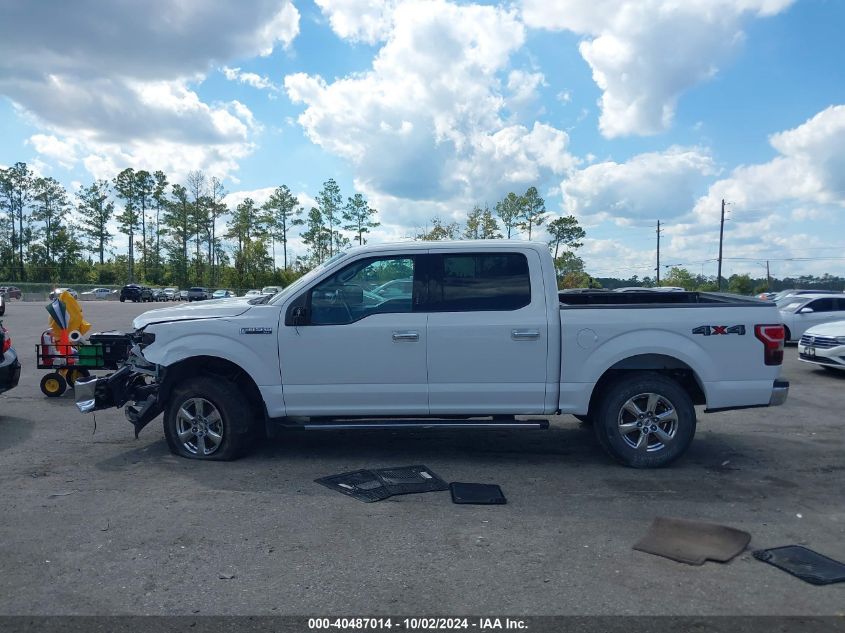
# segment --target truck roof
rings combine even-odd
[[[545,242],[521,240],[487,239],[477,240],[457,240],[431,241],[413,240],[391,242],[352,247],[345,252],[351,255],[363,252],[373,252],[393,250],[419,250],[442,249],[452,249],[468,251],[501,249],[506,248],[528,248],[533,250],[548,251],[548,246]]]

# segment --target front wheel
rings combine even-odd
[[[236,459],[248,448],[251,436],[252,413],[246,399],[239,389],[226,379],[211,376],[197,376],[186,380],[177,386],[172,393],[164,417],[164,432],[170,451],[185,458],[225,461]]]
[[[604,390],[593,417],[596,436],[602,447],[613,457],[625,465],[637,468],[647,468],[664,466],[679,458],[688,448],[695,434],[696,420],[695,410],[690,396],[677,382],[660,374],[644,372],[622,377],[611,384]]]

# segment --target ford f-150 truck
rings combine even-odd
[[[240,455],[256,435],[285,425],[312,429],[425,427],[444,428],[547,427],[548,421],[514,417],[573,414],[592,426],[603,449],[622,463],[637,467],[661,466],[681,456],[694,438],[697,404],[711,411],[780,405],[786,398],[789,384],[779,379],[785,333],[774,304],[727,295],[677,292],[612,293],[608,292],[559,293],[553,260],[545,243],[497,240],[464,242],[422,242],[360,246],[338,254],[274,296],[220,300],[148,311],[135,319],[131,351],[124,366],[111,376],[77,381],[76,400],[81,412],[123,405],[137,432],[162,412],[168,445],[175,454],[198,459],[231,459]],[[383,294],[375,290],[400,279],[405,290]]]

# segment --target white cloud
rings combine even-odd
[[[298,73],[285,77],[285,88],[292,101],[306,105],[298,120],[311,141],[354,164],[355,178],[363,190],[393,202],[402,199],[467,206],[477,198],[493,198],[512,188],[538,184],[552,174],[560,175],[574,161],[568,153],[568,137],[564,132],[537,121],[527,126],[501,116],[514,92],[527,96],[543,81],[541,73],[515,72],[509,67],[511,55],[524,45],[525,31],[515,12],[499,7],[454,4],[443,0],[407,1],[395,6],[388,38],[374,59],[372,69],[329,82],[319,76]],[[422,223],[431,217],[418,203],[414,221]]]
[[[323,13],[328,17],[332,30],[340,37],[348,40],[373,44],[386,39],[390,31],[394,9],[399,4],[399,0],[314,0]]]
[[[233,68],[224,66],[221,70],[228,81],[235,81],[247,85],[260,90],[267,90],[273,92],[279,91],[279,87],[274,84],[267,76],[258,75],[257,73],[243,71],[239,68]]]
[[[707,150],[699,147],[672,147],[664,151],[640,154],[623,163],[608,161],[592,164],[571,174],[561,185],[565,211],[592,222],[610,220],[622,225],[646,221],[664,220],[687,214],[706,185],[708,177],[716,175],[715,163]]]
[[[605,136],[612,137],[634,134],[653,134],[670,128],[679,96],[689,88],[713,76],[721,65],[733,55],[744,38],[742,25],[749,18],[774,15],[789,6],[794,0],[595,0],[588,2],[577,0],[522,0],[522,16],[528,26],[553,30],[568,30],[586,37],[579,45],[580,52],[592,69],[594,80],[602,91],[600,129]]]
[[[42,130],[30,142],[44,157],[57,159],[58,144],[74,148],[84,165],[100,174],[114,166],[122,169],[130,159],[138,168],[148,155],[163,156],[163,162],[155,166],[183,171],[197,167],[230,173],[253,148],[253,137],[259,129],[249,109],[239,102],[205,104],[190,86],[212,68],[228,60],[268,54],[278,45],[287,47],[299,31],[299,13],[288,0],[255,0],[245,12],[242,3],[234,0],[207,3],[198,1],[150,0],[141,11],[128,0],[103,3],[92,0],[70,3],[38,4],[15,0],[0,5],[0,94],[10,98],[16,110]],[[179,168],[182,159],[192,167]],[[74,161],[65,154],[65,165]]]
[[[35,149],[38,153],[51,159],[68,169],[73,167],[78,161],[76,145],[75,141],[71,140],[62,140],[53,135],[35,134],[29,138],[29,142]]]

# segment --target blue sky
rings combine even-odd
[[[223,178],[233,204],[249,194],[260,201],[274,187],[286,183],[308,207],[325,179],[335,177],[346,197],[362,191],[379,211],[382,225],[372,240],[402,239],[425,227],[433,217],[460,222],[475,203],[492,205],[507,192],[538,186],[552,215],[574,213],[588,230],[581,253],[594,275],[654,274],[654,222],[664,223],[662,262],[687,264],[691,271],[714,275],[720,199],[731,202],[725,249],[728,271],[761,274],[761,262],[771,258],[773,274],[843,273],[845,234],[845,48],[841,35],[845,3],[829,0],[527,0],[511,3],[473,3],[442,0],[267,0],[215,2],[212,10],[198,0],[151,0],[143,14],[129,0],[115,0],[106,11],[94,0],[89,7],[17,0],[0,7],[0,166],[23,160],[73,188],[97,178],[109,178],[126,166],[167,171],[177,180],[195,168]]]

